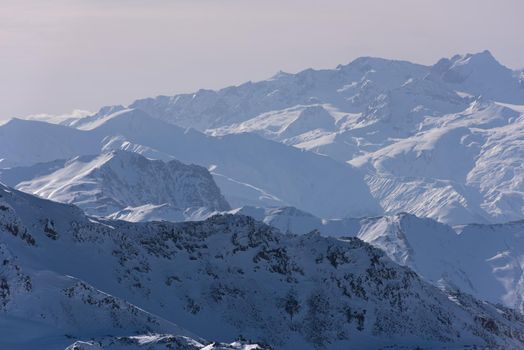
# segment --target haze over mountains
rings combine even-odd
[[[334,218],[405,212],[453,224],[503,222],[524,218],[522,155],[518,148],[523,136],[524,74],[502,66],[488,51],[440,60],[434,67],[376,58],[361,58],[332,70],[306,70],[297,74],[280,73],[268,80],[214,91],[202,90],[195,93],[137,100],[127,108],[120,106],[105,107],[93,116],[62,121],[74,129],[15,120],[0,128],[2,137],[1,166],[10,167],[97,153],[102,149],[123,149],[138,152],[150,158],[194,163],[207,167],[230,204],[234,207],[245,205],[264,206],[294,206],[324,218]],[[21,138],[13,140],[14,135],[26,135],[34,140],[29,146]],[[295,148],[284,147],[256,138],[254,134]],[[293,148],[311,151],[330,158],[298,152]],[[222,137],[206,137],[195,130]]]
[[[9,347],[21,343],[26,328],[35,334],[20,347],[44,343],[61,349],[78,340],[77,348],[167,348],[210,349],[212,339],[218,341],[214,348],[345,349],[350,345],[394,349],[467,347],[519,349],[524,346],[524,246],[522,242],[524,212],[524,72],[509,70],[487,51],[442,59],[433,66],[366,57],[330,70],[308,70],[295,74],[280,72],[268,80],[190,94],[140,99],[128,106],[108,106],[89,116],[39,120],[13,119],[0,127],[0,183],[0,253],[5,265],[0,271],[0,322],[10,327],[5,334]]]
[[[118,112],[103,123],[90,130],[80,130],[69,127],[38,122],[14,119],[0,128],[0,155],[6,167],[27,166],[37,163],[70,158],[80,155],[93,155],[105,150],[120,149],[137,152],[147,157],[166,160],[175,158],[185,163],[195,163],[211,170],[227,201],[233,206],[248,204],[265,205],[290,205],[300,207],[322,216],[331,217],[366,215],[380,212],[380,208],[371,195],[360,173],[351,166],[311,152],[306,152],[250,134],[230,135],[219,138],[208,136],[194,130],[186,130],[153,118],[137,109]],[[17,135],[25,135],[35,139],[35,143],[28,143]]]

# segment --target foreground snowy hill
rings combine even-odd
[[[250,216],[282,231],[303,234],[316,230],[326,236],[343,237],[356,237],[382,250],[396,263],[411,268],[431,283],[440,286],[452,286],[482,299],[524,311],[524,221],[492,225],[471,224],[452,227],[428,218],[421,218],[403,213],[397,215],[357,219],[323,220],[294,208],[265,208],[243,207],[231,212]]]
[[[15,119],[0,127],[0,168],[31,166],[36,169],[39,177],[46,173],[45,166],[39,163],[71,158],[81,155],[90,155],[109,150],[120,149],[136,152],[149,158],[167,160],[176,159],[183,162],[197,164],[210,169],[221,191],[232,206],[251,205],[290,205],[299,207],[324,217],[339,217],[349,215],[377,214],[381,212],[380,207],[372,197],[360,173],[351,166],[311,152],[306,152],[250,134],[228,135],[220,138],[208,136],[194,130],[185,130],[153,118],[139,110],[122,110],[90,131],[33,121]],[[30,175],[31,169],[9,169],[10,184],[33,179]],[[19,135],[27,135],[33,141],[29,142]],[[17,181],[15,173],[24,175]],[[57,164],[51,164],[55,172]]]
[[[166,163],[159,160],[150,160],[136,153],[124,151],[110,151],[97,156],[89,156],[77,157],[65,162],[63,167],[53,172],[18,184],[17,188],[28,193],[32,193],[44,198],[60,202],[76,204],[88,214],[97,216],[124,215],[131,218],[141,217],[139,212],[144,211],[150,216],[161,207],[164,211],[162,217],[174,221],[182,221],[193,216],[211,212],[229,210],[229,205],[222,196],[211,175],[205,168],[194,165],[186,165],[175,160]]]
[[[524,345],[524,318],[514,311],[477,300],[453,289],[444,292],[426,283],[410,270],[395,264],[379,250],[355,238],[342,239],[324,238],[314,233],[300,236],[286,235],[244,216],[217,216],[203,222],[134,224],[121,221],[102,221],[87,217],[76,207],[47,201],[6,187],[0,187],[0,231],[3,267],[0,271],[0,322],[9,325],[8,336],[2,337],[0,341],[3,347],[23,338],[29,328],[35,339],[24,339],[34,345],[40,342],[72,343],[77,339],[105,342],[129,340],[130,344],[158,340],[160,336],[130,337],[130,332],[174,333],[193,337],[193,349],[204,341],[190,333],[226,342],[241,336],[259,341],[280,349],[345,349],[349,347],[398,348],[462,348],[476,345],[480,347],[518,349]],[[76,345],[94,348],[98,345],[84,342]]]

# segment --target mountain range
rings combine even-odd
[[[303,208],[320,216],[331,217],[366,215],[380,212],[380,207],[370,193],[361,173],[348,164],[340,163],[328,157],[294,148],[251,134],[229,135],[219,138],[206,135],[191,129],[187,130],[153,118],[144,112],[135,109],[120,111],[93,129],[83,130],[36,121],[14,119],[0,127],[0,164],[11,172],[24,173],[23,181],[31,180],[29,169],[12,169],[63,159],[69,159],[81,155],[91,155],[110,150],[126,150],[139,153],[147,157],[166,161],[176,159],[182,162],[200,165],[210,170],[221,191],[231,206],[250,205],[290,205]],[[27,135],[35,141],[29,143],[18,135]],[[11,184],[20,180],[13,175]],[[40,164],[38,176],[44,175]],[[131,174],[135,169],[128,169]]]
[[[309,69],[295,74],[281,72],[267,80],[228,87],[217,91],[201,90],[194,93],[137,100],[129,106],[109,106],[88,117],[73,117],[60,121],[66,128],[25,121],[14,120],[0,128],[3,140],[0,167],[10,167],[69,158],[82,154],[97,154],[103,148],[132,150],[154,159],[178,160],[208,167],[231,206],[293,206],[324,218],[335,218],[405,212],[451,224],[484,223],[500,223],[524,218],[523,177],[520,165],[523,161],[519,146],[523,139],[524,73],[504,67],[487,51],[474,54],[458,55],[427,66],[401,61],[364,57],[334,69],[318,70]],[[23,140],[10,140],[13,134],[31,136],[33,148],[24,152]],[[339,183],[338,191],[327,184]],[[276,146],[275,141],[293,148]],[[271,142],[256,138],[254,134],[258,135]],[[303,155],[297,149],[310,151]],[[311,152],[328,157],[315,157]]]
[[[524,166],[524,71],[512,70],[499,63],[489,51],[443,58],[432,66],[366,56],[332,69],[302,71],[295,74],[280,72],[269,79],[220,89],[137,100],[128,106],[105,106],[95,114],[15,119],[0,126],[0,345],[12,349],[43,348],[72,349],[345,349],[349,347],[383,349],[520,349],[524,347]]]
[[[0,190],[1,246],[0,301],[1,343],[10,348],[64,348],[72,342],[90,342],[94,346],[113,348],[127,344],[149,349],[164,344],[195,349],[207,339],[222,341],[253,339],[262,347],[289,349],[344,349],[350,346],[384,348],[395,346],[432,348],[477,346],[519,348],[524,344],[524,318],[516,311],[478,300],[456,289],[439,289],[425,282],[408,268],[395,264],[380,250],[356,238],[325,238],[316,233],[301,235],[284,234],[249,217],[238,215],[215,216],[205,221],[174,224],[169,222],[135,223],[96,219],[85,216],[78,207],[48,201],[2,186]]]

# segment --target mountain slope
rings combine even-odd
[[[429,216],[448,223],[461,224],[472,222],[501,222],[521,219],[524,214],[524,200],[521,194],[524,182],[520,164],[524,159],[524,155],[519,147],[524,134],[523,123],[524,119],[519,108],[505,106],[478,100],[462,113],[445,116],[437,121],[427,122],[424,130],[410,137],[399,140],[384,148],[353,159],[350,163],[363,169],[371,175],[366,178],[372,192],[381,203],[386,212],[394,212],[400,208],[422,216]],[[428,205],[423,198],[429,198],[428,192],[441,193],[433,196],[434,204]],[[447,198],[452,198],[451,205]],[[411,195],[405,196],[408,191]]]
[[[313,234],[303,236],[283,235],[265,225],[243,216],[218,216],[203,222],[174,224],[166,223],[133,224],[120,221],[103,221],[86,218],[76,207],[49,202],[2,186],[0,200],[2,204],[0,238],[27,268],[53,271],[61,275],[73,276],[204,337],[214,339],[234,338],[241,334],[250,339],[258,339],[280,349],[302,348],[307,349],[319,348],[342,349],[351,346],[396,347],[413,348],[420,345],[427,348],[458,347],[474,345],[518,349],[523,344],[524,321],[520,315],[508,309],[479,302],[455,290],[450,296],[424,282],[408,269],[394,264],[380,251],[357,239],[338,240]],[[7,308],[0,312],[0,320],[11,316],[8,300]],[[54,327],[55,334],[62,332],[59,327]]]
[[[97,289],[80,279],[53,271],[35,257],[28,258],[26,254],[32,255],[30,250],[40,251],[45,248],[35,238],[39,235],[53,241],[63,239],[58,233],[66,219],[76,230],[79,225],[91,223],[78,208],[38,199],[0,185],[0,257],[2,264],[0,271],[0,347],[12,349],[45,348],[64,348],[76,338],[87,339],[91,341],[77,341],[66,349],[143,349],[164,349],[178,346],[188,350],[207,349],[263,349],[255,345],[250,345],[243,342],[228,344],[211,343],[185,330],[122,299]],[[94,275],[98,274],[92,268],[96,259],[107,260],[100,256],[94,259],[77,260],[76,268]],[[87,257],[93,254],[80,248],[81,255]],[[28,227],[35,228],[41,224],[45,226],[30,233]],[[48,246],[52,251],[49,256],[61,251]],[[68,264],[63,260],[62,267]],[[32,221],[34,225],[26,226]],[[62,251],[66,256],[68,251]]]
[[[19,349],[39,347],[46,348],[64,347],[75,338],[87,338],[104,334],[131,335],[140,332],[146,333],[152,331],[186,335],[190,335],[173,324],[148,313],[133,305],[100,291],[80,280],[45,270],[37,270],[30,268],[22,268],[3,242],[0,246],[0,254],[3,264],[0,281],[0,324],[1,346],[11,349]]]
[[[362,119],[392,119],[402,124],[410,118],[414,122],[420,117],[458,112],[466,107],[470,99],[463,95],[479,96],[505,103],[524,104],[524,88],[520,71],[513,71],[499,63],[488,50],[477,54],[456,55],[450,59],[444,58],[432,66],[425,66],[403,61],[388,60],[379,58],[361,57],[346,65],[341,65],[334,69],[318,70],[308,69],[296,74],[280,73],[267,80],[228,87],[217,91],[209,90],[200,90],[194,93],[143,99],[135,101],[130,107],[143,110],[155,117],[185,127],[192,127],[202,130],[224,127],[248,121],[254,121],[269,112],[282,111],[295,106],[316,104],[329,105],[343,113],[361,113]]]

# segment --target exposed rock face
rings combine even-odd
[[[34,245],[1,228],[2,242],[19,260],[3,257],[8,273],[2,272],[4,307],[0,318],[15,317],[45,326],[47,332],[56,335],[72,334],[81,339],[88,333],[102,338],[110,333],[150,332],[178,334],[183,331],[176,324],[207,339],[233,339],[240,337],[277,348],[345,348],[365,344],[436,348],[473,345],[519,349],[523,343],[524,321],[521,315],[503,307],[481,302],[455,291],[445,293],[423,281],[413,272],[392,262],[383,252],[355,238],[342,239],[324,238],[315,233],[300,236],[285,235],[248,217],[231,215],[217,216],[202,222],[172,223],[131,223],[87,218],[75,207],[45,201],[14,190],[2,188],[0,200],[10,214],[4,221],[21,223],[35,239]],[[58,238],[54,239],[45,233],[50,220]]]

